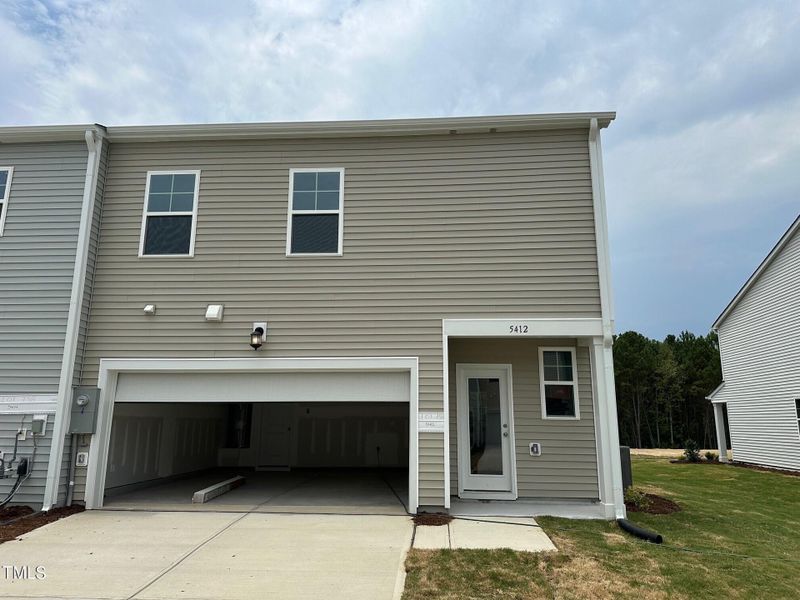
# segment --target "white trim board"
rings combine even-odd
[[[553,337],[559,338],[571,337],[591,337],[603,334],[602,318],[504,318],[502,319],[443,319],[443,332],[446,337]]]
[[[419,361],[417,357],[363,357],[355,358],[196,359],[101,359],[98,386],[100,390],[97,429],[91,439],[86,480],[85,504],[88,509],[102,508],[112,420],[119,373],[189,373],[193,372],[243,374],[254,373],[290,373],[358,371],[367,372],[408,372],[410,380],[409,393],[409,479],[408,510],[413,513],[417,510],[419,499],[418,479],[419,475],[418,452]]]
[[[0,395],[0,414],[17,414],[24,415],[38,413],[55,413],[57,404],[57,395],[29,395],[19,394],[17,395]]]

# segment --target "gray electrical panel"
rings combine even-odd
[[[91,434],[95,433],[99,397],[100,390],[98,388],[86,387],[78,387],[73,390],[71,409],[71,414],[68,432],[72,434]]]

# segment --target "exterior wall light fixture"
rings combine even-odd
[[[264,324],[254,324],[254,328],[250,336],[250,346],[256,351],[263,345],[265,336],[265,329]]]

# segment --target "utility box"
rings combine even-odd
[[[46,432],[47,416],[46,414],[37,414],[32,417],[31,432],[35,435],[43,436]]]
[[[622,479],[623,491],[629,489],[633,484],[632,475],[631,460],[630,447],[626,446],[620,446],[621,469],[622,473]]]
[[[73,434],[91,434],[95,433],[100,389],[96,388],[86,387],[78,387],[73,390],[71,409],[71,414],[68,433]]]

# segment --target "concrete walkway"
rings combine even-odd
[[[413,547],[421,549],[495,549],[508,548],[513,550],[532,552],[554,551],[558,550],[544,531],[538,526],[533,518],[495,517],[457,517],[447,525],[435,526],[416,526],[414,536]]]
[[[279,514],[252,513],[88,511],[53,523],[22,536],[19,540],[0,544],[0,565],[28,566],[30,579],[15,579],[0,571],[0,598],[99,599],[162,599],[213,600],[318,598],[377,599],[399,598],[402,591],[405,554],[410,545],[413,527],[408,516]],[[35,580],[35,567],[42,566],[47,577]]]

